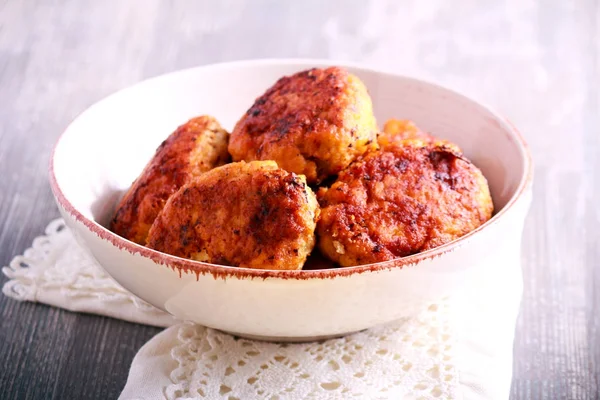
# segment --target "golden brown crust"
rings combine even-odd
[[[378,134],[378,139],[379,145],[383,147],[397,143],[407,139],[421,139],[425,141],[433,141],[434,137],[418,128],[414,122],[407,120],[389,119],[384,125],[383,131]]]
[[[413,121],[406,120],[391,119],[385,122],[383,132],[378,133],[377,137],[380,148],[385,149],[391,146],[403,146],[407,145],[416,146],[424,146],[431,145],[444,146],[451,149],[456,152],[461,153],[462,151],[457,145],[447,140],[440,139],[420,129]]]
[[[118,204],[116,213],[111,223],[110,229],[117,234],[136,243],[144,245],[151,225],[169,197],[178,189],[192,178],[212,169],[217,166],[225,164],[230,159],[227,150],[228,134],[212,116],[200,116],[189,121],[181,126],[160,145],[154,156]]]
[[[322,208],[320,220],[318,224],[319,246],[326,256],[343,266],[351,266],[384,261],[413,254],[439,246],[462,236],[486,222],[492,215],[493,205],[486,180],[480,171],[459,152],[456,146],[425,144],[420,140],[409,140],[400,144],[388,146],[385,150],[370,153],[353,164],[339,175],[338,180],[328,189],[322,188],[317,195]]]
[[[248,163],[242,162],[229,164],[215,169],[185,185],[171,197],[151,228],[148,239],[148,247],[177,256],[217,264],[262,269],[301,269],[315,242],[314,232],[319,213],[316,197],[306,183],[305,178],[278,168],[274,161],[256,161]]]
[[[357,77],[338,67],[332,67],[325,69],[312,69],[279,79],[275,84],[256,100],[254,104],[238,122],[231,135],[229,150],[234,161],[275,160],[281,168],[306,176],[309,183],[319,183],[328,176],[337,174],[358,157],[367,151],[377,148],[376,134],[377,130],[370,97],[365,86]]]

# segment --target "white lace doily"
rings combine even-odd
[[[417,317],[403,320],[341,338],[302,344],[279,344],[240,339],[219,331],[188,323],[179,323],[169,315],[138,299],[116,284],[76,242],[62,220],[55,220],[47,226],[46,235],[35,239],[32,246],[1,270],[10,279],[3,287],[3,294],[16,299],[44,303],[74,311],[88,312],[156,326],[172,326],[145,344],[134,359],[122,399],[324,399],[424,399],[505,398],[510,384],[510,357],[504,357],[511,345],[516,313],[513,306],[492,311],[483,301],[476,303],[480,310],[473,309],[475,322],[465,325],[482,330],[477,340],[463,337],[456,316],[457,303],[453,300],[432,304]],[[492,338],[493,333],[502,331],[500,336]],[[484,294],[490,289],[481,288]]]
[[[95,260],[78,245],[62,219],[58,219],[51,222],[45,229],[45,235],[34,239],[32,246],[21,255],[14,257],[9,266],[1,270],[10,279],[3,287],[3,294],[16,299],[43,303],[74,311],[94,313],[145,324],[163,327],[169,326],[177,322],[171,315],[157,309],[128,292],[120,286],[99,267]]]
[[[172,384],[166,388],[167,399],[191,398],[214,399],[386,399],[390,398],[449,399],[458,398],[458,373],[453,361],[453,336],[445,316],[446,304],[431,306],[417,318],[398,322],[340,338],[305,344],[278,344],[239,339],[214,330],[190,324],[182,324],[177,333],[178,344],[170,353],[179,365],[171,374]]]

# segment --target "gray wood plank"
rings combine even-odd
[[[107,94],[148,77],[186,67],[236,59],[266,57],[320,57],[355,61],[435,80],[461,90],[493,105],[519,126],[529,142],[536,162],[535,198],[524,234],[523,264],[525,288],[515,343],[514,375],[511,399],[592,399],[600,397],[600,249],[599,212],[597,198],[600,193],[600,82],[600,6],[596,0],[568,2],[553,0],[478,2],[468,1],[313,1],[176,1],[143,0],[95,2],[72,0],[0,0],[0,264],[6,265],[15,254],[20,254],[57,214],[47,182],[46,170],[50,151],[59,134],[78,113]],[[0,296],[0,398],[115,398],[123,387],[129,365],[137,349],[159,330],[97,316],[81,315],[34,304],[19,303]]]

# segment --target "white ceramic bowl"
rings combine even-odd
[[[351,65],[313,60],[261,60],[213,65],[180,71],[148,80],[112,95],[89,108],[71,124],[55,146],[50,168],[51,186],[61,213],[79,241],[117,282],[137,296],[179,318],[240,335],[281,340],[305,340],[349,333],[407,316],[427,303],[455,293],[466,285],[478,284],[473,277],[489,268],[500,268],[519,259],[522,227],[530,204],[532,166],[526,143],[512,125],[489,109],[459,94],[431,83]],[[139,173],[164,138],[187,119],[200,114],[211,114],[229,129],[263,91],[281,77],[308,68],[333,64],[345,66],[365,82],[373,99],[375,113],[380,124],[392,117],[411,119],[424,129],[460,145],[468,157],[482,170],[489,181],[496,209],[496,215],[480,228],[458,240],[427,252],[385,263],[338,269],[301,271],[265,271],[214,265],[182,259],[148,249],[118,237],[106,228],[118,199]]]

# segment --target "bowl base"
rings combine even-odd
[[[238,337],[246,339],[268,342],[291,343],[300,343],[318,341],[342,337],[358,332],[359,331],[336,334],[328,335],[306,336],[293,337],[283,336],[267,336],[247,334],[240,333],[228,331],[222,331],[222,332]]]

